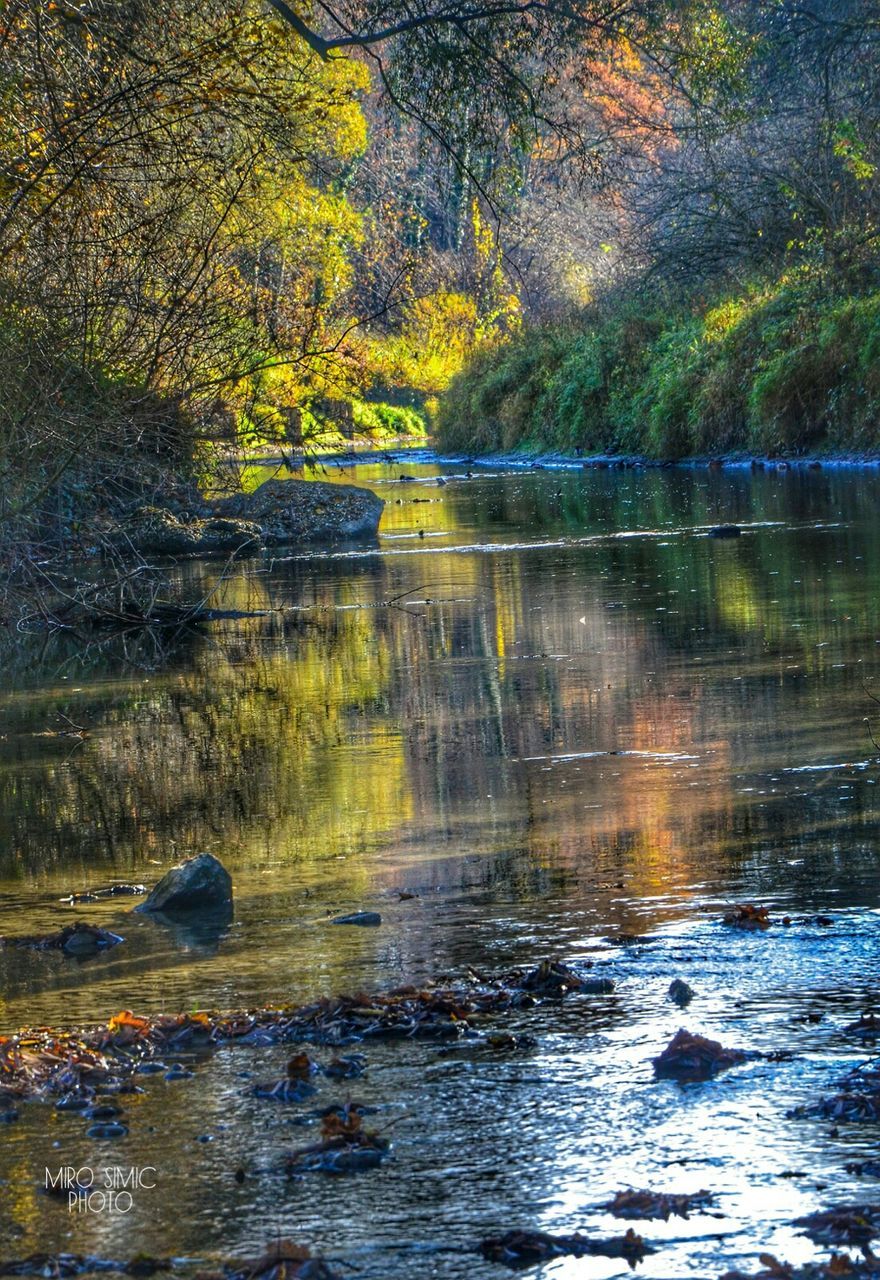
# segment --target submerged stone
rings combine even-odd
[[[18,947],[40,950],[61,950],[64,954],[72,956],[87,956],[113,947],[125,941],[121,936],[103,928],[79,920],[54,934],[0,939],[0,945],[9,944]]]
[[[91,1138],[108,1140],[121,1138],[127,1136],[129,1131],[126,1125],[115,1121],[109,1122],[101,1122],[91,1125],[86,1132],[86,1136]]]
[[[111,897],[122,896],[139,896],[148,892],[147,887],[141,884],[121,883],[79,892],[74,892],[59,900],[71,904],[88,903]]]
[[[331,1175],[349,1174],[363,1172],[377,1168],[384,1162],[387,1152],[379,1147],[367,1146],[355,1146],[324,1154],[318,1158],[312,1170]]]
[[[116,1120],[122,1113],[122,1109],[114,1104],[110,1103],[99,1103],[87,1108],[84,1113],[87,1118],[98,1121]]]
[[[84,955],[111,948],[125,941],[121,936],[105,929],[82,922],[78,922],[62,931],[56,944],[64,953],[70,955]]]
[[[578,989],[580,993],[584,995],[599,994],[611,994],[615,989],[615,983],[613,979],[607,978],[593,978],[589,979],[582,979],[580,987]]]
[[[329,922],[335,925],[352,925],[364,927],[376,927],[382,924],[382,917],[378,912],[362,911],[334,918]]]
[[[510,1230],[502,1235],[485,1238],[478,1243],[477,1250],[487,1261],[500,1263],[512,1269],[531,1267],[566,1256],[581,1258],[595,1256],[624,1259],[632,1266],[656,1251],[630,1228],[624,1236],[605,1239],[593,1239],[577,1233],[566,1236],[528,1230]]]
[[[303,1079],[284,1078],[270,1083],[256,1085],[253,1089],[253,1097],[287,1103],[294,1102],[300,1102],[315,1095],[317,1091],[314,1085]]]
[[[76,1112],[88,1110],[91,1101],[89,1097],[77,1095],[65,1095],[58,1100],[55,1105],[55,1109],[59,1111],[71,1111]]]
[[[361,1076],[367,1069],[367,1059],[362,1055],[354,1054],[352,1055],[335,1057],[324,1069],[324,1073],[330,1078],[339,1079],[352,1079]]]

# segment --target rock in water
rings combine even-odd
[[[82,922],[77,923],[62,930],[55,943],[67,955],[88,955],[115,946],[124,941],[122,937],[105,929]]]
[[[333,918],[330,923],[337,925],[352,925],[364,927],[376,927],[382,924],[382,919],[379,913],[367,911],[361,911],[347,915]]]
[[[162,507],[144,506],[133,512],[119,531],[118,542],[133,547],[142,555],[197,555],[201,556],[224,555],[258,551],[262,544],[262,531],[258,525],[248,520],[209,516],[184,520],[170,510]]]
[[[693,1034],[682,1027],[676,1034],[662,1053],[653,1059],[655,1074],[659,1077],[674,1078],[682,1080],[705,1080],[725,1069],[743,1062],[755,1055],[742,1050],[726,1048],[719,1043],[702,1036]]]
[[[375,537],[385,502],[370,490],[355,486],[291,479],[267,481],[251,493],[240,493],[213,501],[193,492],[181,503],[169,497],[166,505],[141,506],[132,511],[112,534],[119,549],[143,554],[203,556],[255,554],[267,546],[318,541],[332,542]]]
[[[731,524],[717,526],[709,530],[708,536],[712,538],[723,539],[736,538],[741,536],[741,530],[738,526]]]
[[[543,996],[564,996],[567,992],[581,990],[584,984],[583,979],[571,968],[558,960],[544,960],[534,969],[522,976],[518,983],[522,989]]]
[[[253,522],[259,526],[266,545],[324,540],[352,539],[376,536],[385,502],[370,490],[356,486],[291,479],[267,481],[251,493],[235,495],[214,504],[215,511],[224,517]]]
[[[680,1007],[686,1007],[694,997],[695,993],[693,989],[686,982],[677,978],[672,981],[668,990],[668,998]]]
[[[39,950],[59,949],[66,955],[77,956],[91,955],[124,942],[121,936],[110,931],[83,921],[79,921],[51,935],[31,935],[14,938],[0,938],[0,947],[8,945]]]
[[[217,909],[231,904],[233,895],[231,877],[220,861],[211,853],[202,853],[182,862],[168,871],[151,892],[146,901],[133,909],[138,912],[165,912],[170,913],[203,909]]]

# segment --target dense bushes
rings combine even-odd
[[[772,282],[696,305],[614,303],[560,327],[528,331],[482,354],[453,382],[441,405],[439,426],[441,447],[492,450],[522,446],[564,450],[639,452],[662,459],[729,451],[793,453],[815,450],[880,450],[880,292],[834,293],[820,273],[803,268]]]
[[[196,472],[200,430],[178,400],[100,368],[86,369],[82,363],[52,349],[36,332],[0,324],[0,380],[5,391],[0,407],[0,458],[4,463],[4,480],[0,493],[0,574],[15,559],[65,546],[75,552],[87,518],[145,500],[173,476],[177,482],[192,479]]]

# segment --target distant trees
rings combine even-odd
[[[690,96],[686,111],[677,118],[672,146],[665,150],[662,166],[631,189],[632,236],[650,250],[656,270],[688,284],[790,258],[824,256],[836,271],[866,263],[865,253],[876,240],[880,146],[880,14],[869,0],[760,1],[756,3],[730,3],[724,6],[725,19],[741,51],[741,64],[729,85],[711,77],[706,85],[698,75],[699,96]],[[684,63],[692,86],[695,68]]]
[[[655,7],[666,14],[661,58],[647,44],[629,50],[624,40],[612,47],[605,74],[616,78],[616,89],[605,101],[595,76],[582,109],[592,123],[604,113],[617,143],[604,152],[601,172],[589,191],[562,190],[574,223],[594,232],[604,223],[608,270],[601,279],[594,265],[603,259],[595,247],[588,254],[587,309],[569,307],[562,324],[537,326],[502,350],[489,351],[453,383],[440,423],[443,442],[482,441],[488,449],[541,439],[552,447],[634,451],[670,458],[727,449],[774,453],[820,448],[877,449],[880,400],[880,13],[872,0],[726,0]],[[534,199],[534,181],[520,205],[521,217]]]
[[[558,303],[560,292],[585,297],[641,269],[683,288],[759,264],[821,251],[839,268],[860,263],[875,236],[878,155],[880,15],[871,0],[652,0],[622,5],[611,1],[496,5],[424,0],[339,0],[321,6],[322,23],[309,33],[324,56],[355,48],[365,55],[386,103],[409,116],[403,151],[417,147],[407,171],[408,189],[425,222],[423,240],[446,253],[458,253],[465,243],[461,213],[475,195],[504,220],[500,251],[523,296],[539,312]]]

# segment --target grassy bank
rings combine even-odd
[[[287,427],[285,417],[275,406],[258,404],[239,417],[233,437],[229,443],[235,452],[253,456],[276,452],[279,446],[308,454],[345,452],[354,447],[382,447],[402,439],[415,441],[424,440],[427,435],[426,415],[413,407],[349,397],[297,409],[296,428],[292,433]]]
[[[664,458],[742,451],[770,454],[880,450],[880,286],[876,273],[863,272],[858,288],[830,288],[825,272],[802,267],[772,281],[690,304],[657,298],[605,304],[562,325],[527,329],[506,344],[481,352],[452,383],[441,404],[438,423],[440,447],[482,452],[526,448],[595,452],[629,452]]]

